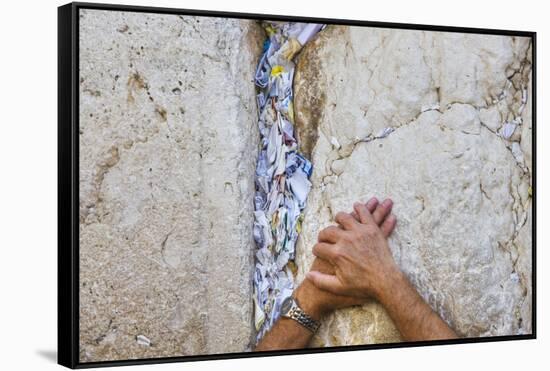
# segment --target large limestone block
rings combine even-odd
[[[389,242],[396,261],[429,304],[463,337],[519,334],[531,332],[531,136],[531,51],[529,38],[336,26],[329,26],[300,53],[295,78],[295,109],[300,142],[314,163],[313,181],[300,242],[297,248],[298,280],[302,280],[312,261],[311,249],[321,229],[333,223],[336,212],[351,209],[353,202],[376,196],[393,198],[398,225]],[[327,318],[313,342],[313,347],[400,341],[399,335],[384,309],[374,300],[361,307],[341,310]],[[504,122],[520,118],[522,123],[508,140],[501,136]],[[385,138],[363,141],[377,136],[387,126],[396,130]]]
[[[233,19],[90,10],[82,10],[80,16],[80,356],[81,362],[246,351],[253,337],[251,289],[254,176],[258,137],[254,86],[252,80],[264,35],[255,22]]]

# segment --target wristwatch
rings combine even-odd
[[[292,319],[296,321],[303,326],[312,332],[316,332],[320,325],[320,322],[315,320],[310,316],[302,310],[299,305],[295,298],[290,296],[284,300],[281,307],[281,316]]]

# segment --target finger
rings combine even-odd
[[[376,197],[372,197],[366,204],[367,209],[372,213],[375,210],[379,203],[377,198]]]
[[[382,232],[386,238],[389,237],[395,228],[397,220],[395,216],[396,215],[390,214],[385,220],[380,227],[380,228]]]
[[[333,260],[334,256],[334,245],[326,243],[320,242],[316,244],[315,244],[312,250],[313,254],[318,257],[325,260],[330,262]]]
[[[389,215],[393,206],[393,202],[391,199],[387,199],[377,206],[376,210],[372,213],[374,221],[375,221],[377,225],[381,225],[386,217]]]
[[[335,243],[340,239],[341,235],[343,232],[343,230],[335,226],[330,226],[320,231],[318,237],[318,241],[321,242]]]
[[[339,224],[346,230],[350,230],[354,228],[358,224],[357,220],[353,218],[350,214],[343,212],[338,212],[335,217],[335,221]]]
[[[336,276],[332,275],[325,274],[315,271],[311,271],[307,273],[306,278],[310,279],[314,285],[318,288],[322,290],[328,291],[334,294],[338,295],[342,295],[344,290],[342,284]]]
[[[376,197],[372,197],[366,204],[367,209],[372,213],[376,208],[378,205],[378,201]],[[359,217],[355,211],[352,211],[352,213],[350,215],[358,221],[359,221]]]
[[[354,205],[354,209],[357,214],[359,217],[360,222],[363,224],[375,224],[375,222],[372,215],[365,205],[357,202]]]
[[[334,266],[327,260],[323,259],[319,257],[316,257],[313,262],[309,270],[313,270],[328,274],[334,274]]]

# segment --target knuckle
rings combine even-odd
[[[364,229],[366,235],[370,237],[372,237],[376,236],[377,232],[378,232],[378,228],[377,228],[372,225],[366,225]]]
[[[342,230],[341,228],[334,226],[332,226],[330,230],[330,234],[336,238],[340,238]]]
[[[327,240],[327,239],[330,234],[328,231],[328,229],[324,229],[322,230],[321,230],[318,236],[319,238],[318,237],[319,242]]]
[[[345,249],[344,249],[340,246],[335,246],[333,251],[333,255],[334,259],[336,262],[341,261],[345,256]]]
[[[365,240],[366,234],[363,230],[359,230],[355,233],[354,237],[354,241],[357,242],[361,242]]]
[[[317,256],[319,252],[319,245],[318,243],[314,245],[312,249],[312,253]]]
[[[354,237],[356,233],[356,232],[352,230],[353,231],[349,231],[346,233],[342,234],[341,240],[345,243],[347,243],[348,244],[353,242],[354,241]]]

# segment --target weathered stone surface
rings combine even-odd
[[[264,35],[254,21],[123,12],[85,10],[80,13],[80,356],[81,362],[246,351],[253,337],[251,289],[254,174],[258,137],[254,86],[252,80]]]
[[[354,201],[367,199],[374,195],[393,198],[398,225],[390,241],[394,257],[424,298],[461,336],[470,337],[527,333],[531,332],[531,154],[531,50],[528,38],[335,26],[329,26],[301,52],[295,76],[295,108],[300,141],[314,162],[313,184],[297,254],[299,281],[303,278],[313,258],[311,251],[319,230],[334,222],[333,217],[340,210],[350,210]],[[399,335],[382,307],[374,301],[361,307],[342,310],[327,318],[312,345],[325,346],[400,341]],[[500,136],[503,123],[518,117],[524,120],[508,141]],[[357,141],[370,135],[376,136],[386,126],[396,130],[387,137],[366,143]],[[524,87],[529,100],[521,113],[521,104]]]
[[[81,362],[246,351],[253,341],[251,278],[255,245],[252,239],[254,178],[258,139],[255,91],[252,79],[264,36],[255,21],[87,10],[80,15],[80,353]],[[301,149],[312,159],[314,170],[302,235],[297,249],[298,281],[302,280],[313,258],[310,252],[320,229],[332,223],[335,213],[373,195],[394,198],[398,225],[390,243],[397,262],[430,304],[463,336],[505,335],[531,332],[531,108],[531,51],[528,39],[498,36],[328,26],[300,53],[295,78],[295,112]],[[398,333],[383,308],[374,301],[359,308],[343,310],[326,319],[312,346],[323,346],[400,341]],[[521,117],[522,123],[508,140],[501,137],[503,123]],[[365,143],[358,140],[378,133],[387,126],[396,130],[387,137]],[[526,90],[528,100],[523,109],[521,102]]]

